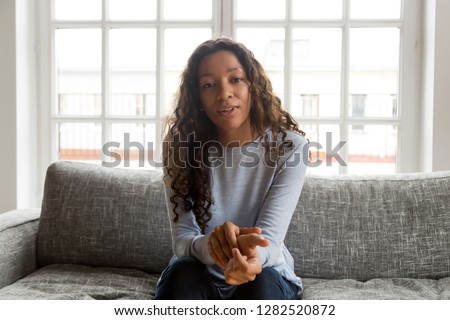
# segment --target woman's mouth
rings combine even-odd
[[[223,114],[230,113],[239,107],[235,106],[226,106],[228,107],[221,108],[218,112]]]

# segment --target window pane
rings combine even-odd
[[[256,58],[262,65],[269,77],[272,83],[275,92],[280,99],[284,100],[284,68],[285,52],[284,48],[285,44],[285,28],[238,28],[236,32],[236,40],[244,44],[247,48],[253,52]]]
[[[178,88],[180,75],[187,63],[188,59],[197,46],[212,37],[212,32],[210,28],[203,28],[189,29],[184,28],[184,29],[165,29],[164,54],[164,61],[165,65],[164,76],[165,81],[164,94],[166,113],[168,113],[173,104],[174,95]]]
[[[101,54],[101,50],[102,37],[100,29],[57,29],[55,36],[55,50],[57,81],[57,113],[64,115],[97,115],[101,114],[101,72],[102,65]]]
[[[302,125],[300,120],[300,128],[306,132],[306,138],[308,138],[310,142],[311,160],[307,172],[313,174],[338,174],[340,165],[337,161],[335,157],[327,160],[327,156],[326,152],[327,148],[327,143],[331,146],[331,150],[340,142],[339,125],[314,125],[308,124]]]
[[[338,19],[342,18],[342,0],[293,0],[293,19]]]
[[[236,7],[237,19],[244,19],[242,20],[251,19],[285,19],[286,15],[286,0],[236,0],[237,9]]]
[[[67,93],[59,93],[58,97],[59,115],[101,115],[101,95],[98,93],[81,93],[77,94]]]
[[[322,28],[318,29],[298,28],[293,30],[293,69],[292,114],[297,117],[308,116],[319,116],[330,117],[339,116],[340,112],[341,63],[341,29],[334,29]]]
[[[98,123],[59,123],[58,127],[59,155],[59,160],[66,160],[86,162],[99,164],[101,160],[102,126]]]
[[[155,167],[152,162],[157,160],[154,158],[154,154],[156,142],[156,125],[153,123],[148,124],[128,123],[115,123],[111,125],[111,133],[112,141],[120,144],[120,148],[109,148],[109,150],[113,156],[105,161],[112,162],[120,159],[119,167],[132,167],[134,168]]]
[[[55,19],[60,20],[100,20],[102,17],[102,0],[54,0]]]
[[[110,56],[111,78],[111,106],[109,112],[114,115],[156,115],[156,29],[112,29],[110,32]]]
[[[401,0],[351,0],[350,6],[350,10],[351,18],[356,19],[396,19],[400,18],[401,12]]]
[[[109,0],[109,18],[112,20],[155,20],[157,16],[157,11],[156,0]]]
[[[212,0],[188,0],[190,1],[183,0],[163,0],[163,6],[164,18],[170,20],[212,20]]]
[[[348,169],[348,173],[355,174],[378,174],[395,173],[396,167],[397,137],[397,127],[390,125],[354,125],[349,127],[349,137],[348,146],[349,154],[348,158],[349,164]]]
[[[350,73],[349,86],[350,98],[349,115],[359,117],[396,117],[398,114],[397,105],[399,58],[399,30],[395,28],[356,28],[350,30]],[[356,103],[354,96],[364,96],[364,99],[360,98]]]

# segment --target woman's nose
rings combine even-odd
[[[226,101],[233,96],[233,91],[231,85],[230,85],[226,83],[220,85],[218,95],[217,100],[221,100]]]

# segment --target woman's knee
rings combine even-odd
[[[191,257],[182,257],[172,262],[164,272],[164,273],[168,273],[173,277],[186,277],[186,275],[193,276],[204,273],[206,269],[206,266],[196,259]]]
[[[262,272],[255,278],[255,280],[241,285],[237,287],[236,292],[237,299],[241,299],[276,300],[292,299],[296,297],[296,293],[297,289],[296,286],[285,279],[273,268],[263,268]]]
[[[204,281],[208,281],[208,272],[205,265],[196,259],[191,257],[182,257],[172,262],[163,272],[157,285],[157,290],[155,299],[200,299],[205,295],[203,286],[207,286]]]

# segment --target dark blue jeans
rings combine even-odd
[[[168,300],[182,300],[186,299],[191,300],[221,299],[219,292],[212,278],[205,265],[196,259],[191,257],[184,257],[176,260],[167,267],[162,274],[157,286],[155,299]],[[297,286],[286,280],[274,269],[270,268],[263,268],[262,272],[253,281],[237,286],[231,299],[248,300],[274,300],[297,299]]]

